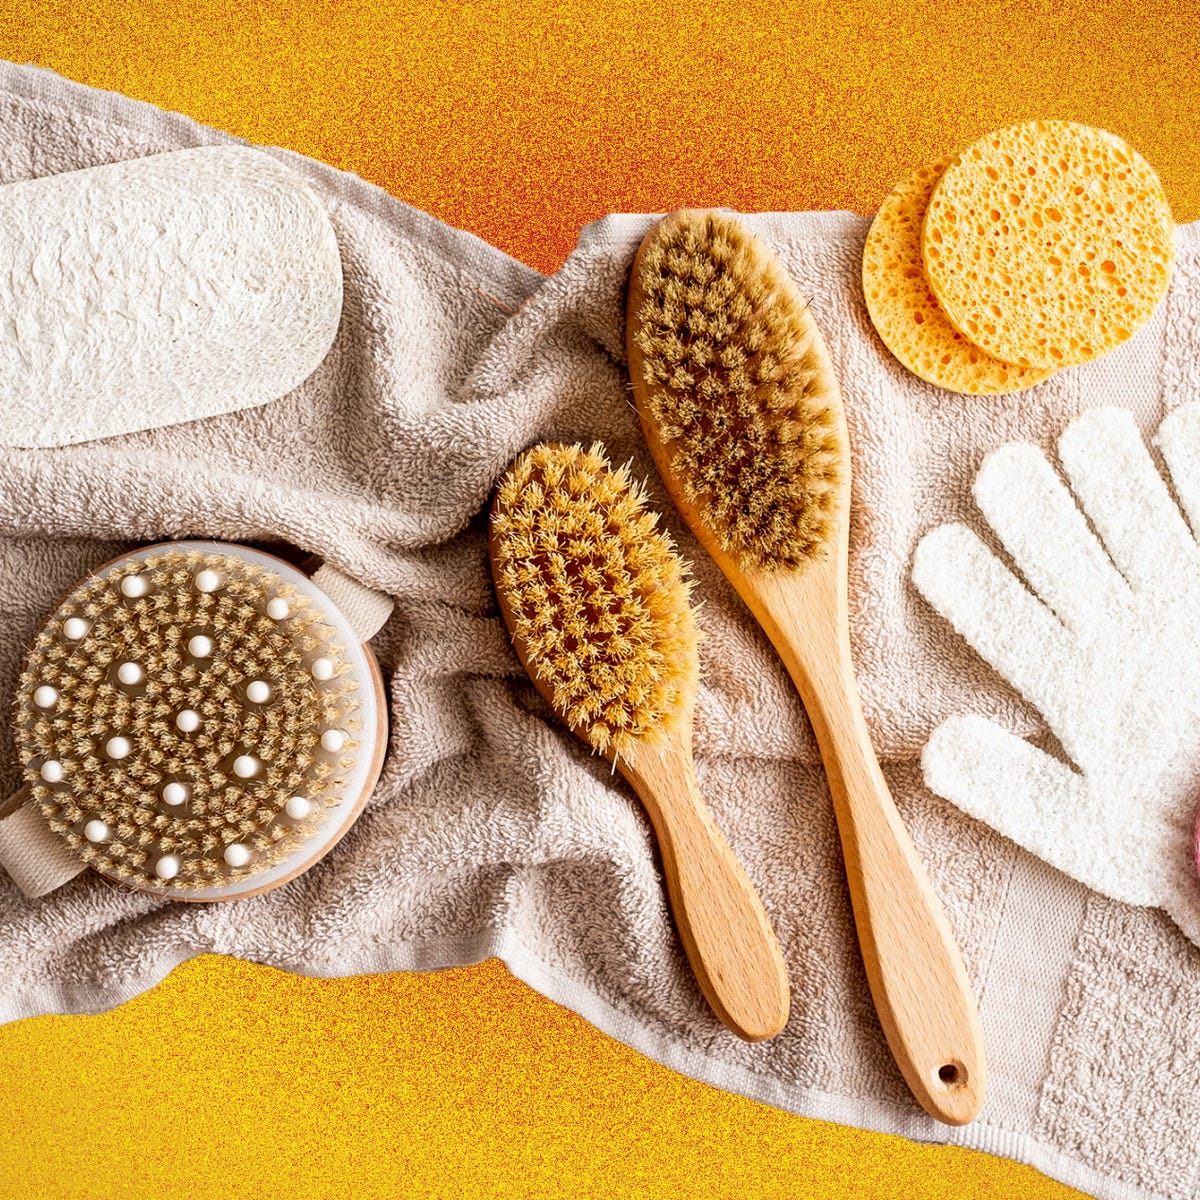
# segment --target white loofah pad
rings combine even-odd
[[[946,525],[929,532],[917,547],[911,576],[920,592],[994,668],[1043,714],[1068,763],[978,715],[953,716],[934,731],[921,759],[929,788],[1076,879],[1117,900],[1164,908],[1189,938],[1200,945],[1200,894],[1191,833],[1200,803],[1200,550],[1192,531],[1200,529],[1200,403],[1177,408],[1160,426],[1156,441],[1171,475],[1173,497],[1126,410],[1095,410],[1072,422],[1057,444],[1069,490],[1038,448],[1016,442],[990,453],[974,482],[974,500],[1024,579],[1020,579],[965,525]]]
[[[159,427],[260,405],[293,390],[319,365],[336,337],[342,307],[342,276],[338,246],[326,210],[298,175],[269,155],[247,147],[219,146],[178,151],[2,186],[0,197],[0,443],[23,447],[58,446]]]

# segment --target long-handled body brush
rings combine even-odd
[[[856,692],[848,632],[847,577],[850,481],[847,432],[837,384],[825,345],[794,283],[772,253],[732,218],[716,212],[683,211],[664,218],[644,240],[635,259],[627,303],[629,367],[636,402],[653,459],[680,512],[767,632],[802,696],[826,766],[868,982],[886,1038],[908,1086],[924,1109],[943,1123],[963,1124],[975,1118],[985,1098],[985,1065],[979,1016],[970,984],[945,916],[892,800],[872,749]]]
[[[596,449],[539,445],[517,458],[499,484],[491,511],[489,552],[500,608],[517,654],[533,682],[561,720],[614,763],[643,801],[658,839],[674,919],[702,992],[721,1021],[740,1037],[755,1042],[776,1036],[788,1019],[789,997],[785,963],[760,899],[709,814],[696,783],[692,764],[691,731],[699,675],[698,636],[681,561],[625,470],[612,471]]]

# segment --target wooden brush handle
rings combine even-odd
[[[802,696],[822,754],[838,823],[853,910],[869,986],[887,1042],[910,1090],[926,1112],[945,1123],[959,1126],[973,1120],[982,1106],[987,1086],[982,1030],[971,984],[944,912],[896,808],[872,747],[859,701],[845,625],[833,603],[824,610],[794,603],[800,588],[761,581],[754,593],[754,606]]]
[[[956,1126],[973,1120],[983,1103],[986,1079],[981,1027],[971,985],[945,914],[896,808],[874,754],[851,680],[842,695],[826,703],[829,722],[821,745],[835,806],[851,897],[869,985],[889,1045],[908,1086],[924,1109],[939,1120]]]
[[[637,768],[620,763],[620,769],[637,792],[650,816],[659,844],[670,902],[683,945],[703,994],[721,1021],[742,1039],[756,1042],[776,1036],[787,1022],[790,1002],[786,967],[777,940],[756,891],[712,819],[695,780],[690,749],[673,744],[660,754],[652,748],[638,754]]]

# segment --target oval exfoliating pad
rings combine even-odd
[[[29,652],[16,692],[15,739],[34,809],[82,861],[121,884],[175,899],[215,900],[257,893],[290,879],[323,856],[354,822],[379,774],[386,738],[386,714],[377,665],[346,617],[311,578],[280,560],[246,547],[204,541],[152,546],[108,564],[79,585],[51,616]]]
[[[301,177],[267,153],[239,145],[190,149],[0,186],[0,395],[0,444],[31,448],[64,445],[159,427],[261,405],[294,389],[318,366],[334,341],[343,305],[340,254],[328,214]]]

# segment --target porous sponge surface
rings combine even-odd
[[[319,745],[323,727],[350,732],[344,755],[353,756],[358,728],[354,681],[331,629],[304,595],[251,561],[217,553],[170,551],[135,559],[89,579],[67,598],[37,637],[18,683],[15,730],[18,749],[34,799],[53,829],[92,866],[122,883],[172,889],[217,886],[266,870],[308,839],[324,823],[326,808],[341,801],[349,758],[328,753]],[[235,842],[251,850],[250,862],[235,869],[224,861],[224,849]],[[302,795],[312,805],[309,816],[294,820],[283,811],[292,795]],[[153,869],[162,854],[179,857],[179,875],[162,880]],[[232,765],[239,756],[253,756],[262,766],[253,778],[239,778]],[[333,678],[317,687],[310,664],[323,654],[332,666]],[[269,683],[270,702],[251,703],[245,690],[255,679]],[[111,835],[95,845],[83,834],[89,821],[103,821]],[[175,805],[164,800],[164,788],[173,781],[186,785],[187,799]],[[196,587],[200,571],[216,572],[221,585],[211,592]],[[112,737],[127,737],[130,753],[115,759],[108,749]],[[188,646],[197,635],[211,640],[211,654],[195,656]],[[144,582],[144,595],[125,596],[123,582],[135,576]],[[186,732],[177,722],[184,710],[196,714],[199,728]],[[62,779],[47,781],[41,771],[47,760],[60,764]],[[122,681],[120,668],[135,664],[143,677],[136,684]],[[287,619],[275,620],[267,612],[271,599],[287,605]],[[51,704],[37,703],[46,687],[57,693]],[[87,626],[81,637],[69,636],[72,621]]]
[[[672,475],[722,549],[746,567],[766,570],[803,567],[820,552],[831,532],[836,490],[845,469],[838,394],[816,328],[794,284],[772,251],[732,218],[714,212],[684,212],[667,219],[650,236],[641,254],[638,279],[644,299],[633,316],[632,336],[642,355],[643,415],[655,427],[669,455]]]
[[[591,448],[539,445],[517,458],[499,484],[492,513],[493,566],[497,587],[519,654],[561,718],[600,752],[631,762],[640,747],[663,744],[690,708],[699,678],[697,625],[689,602],[690,588],[683,563],[626,466],[613,471],[597,445]]]
[[[1051,375],[1052,370],[1015,366],[993,357],[965,338],[948,320],[926,280],[921,244],[922,226],[931,195],[952,159],[947,157],[914,172],[890,193],[873,221],[863,252],[863,290],[871,320],[885,345],[905,367],[926,381],[955,392],[970,394],[1003,394],[1027,388]]]
[[[1124,341],[1146,321],[1166,291],[1173,257],[1174,224],[1160,181],[1146,161],[1117,135],[1071,122],[1032,121],[995,132],[973,143],[946,169],[929,202],[922,237],[924,266],[930,285],[952,326],[989,354],[1016,365],[1048,368],[1083,363]]]

